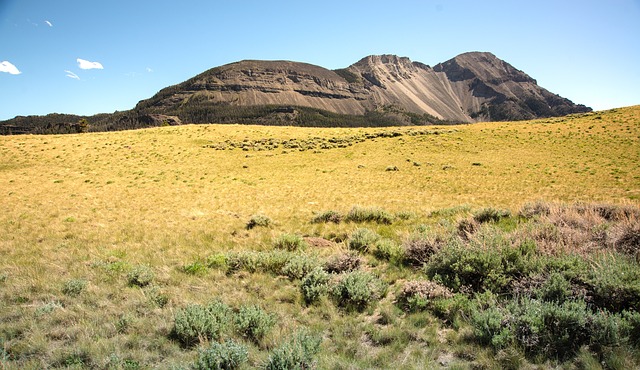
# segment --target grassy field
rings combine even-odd
[[[241,368],[268,367],[292,353],[319,368],[467,368],[544,367],[623,368],[640,366],[635,299],[640,295],[640,278],[625,278],[619,310],[598,301],[607,286],[599,276],[602,266],[631,271],[638,268],[634,255],[640,197],[640,106],[526,122],[374,129],[326,129],[224,125],[191,125],[119,132],[45,136],[0,136],[0,363],[3,368],[188,368],[207,357],[222,358],[221,351],[247,352]],[[550,280],[572,292],[586,290],[554,303],[587,302],[589,313],[605,312],[607,320],[625,329],[616,343],[589,338],[577,348],[537,351],[515,331],[488,334],[479,329],[482,316],[518,318],[512,302],[523,297],[502,284],[537,280],[525,294],[532,302],[545,302],[541,291]],[[504,258],[509,248],[521,251],[528,242],[537,258],[522,265],[527,271],[475,286],[441,266],[460,246],[472,251],[498,250],[481,258]],[[216,333],[184,336],[179,323],[189,307],[203,309],[215,301],[222,325]],[[319,299],[309,303],[304,289],[315,267],[320,282]],[[410,295],[411,282],[436,281],[438,294],[431,296],[419,288]],[[578,253],[585,267],[558,268],[559,261]],[[343,218],[341,222],[311,222],[329,210]],[[365,301],[351,301],[350,283],[365,290]],[[362,277],[340,268],[329,274],[332,265],[348,266],[351,257]],[[371,231],[374,238],[358,246],[359,228]],[[413,257],[415,244],[427,249],[422,258]],[[497,215],[484,221],[481,214]]]

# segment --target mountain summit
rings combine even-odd
[[[436,119],[454,122],[468,122],[503,120],[520,120],[590,111],[587,107],[577,105],[538,86],[536,80],[490,53],[482,52],[469,52],[433,67],[393,55],[370,55],[346,68],[333,71],[310,64],[286,61],[262,61],[248,60],[229,64],[209,70],[185,82],[162,90],[152,98],[139,103],[137,109],[150,109],[156,113],[173,114],[188,122],[203,121],[186,113],[195,107],[236,106],[259,106],[270,105],[313,108],[339,114],[360,115],[370,112],[390,110],[420,115],[426,114]]]
[[[131,111],[85,117],[95,130],[109,130],[150,126],[169,123],[247,123],[279,125],[333,126],[395,125],[441,123],[469,123],[483,121],[523,120],[591,111],[587,106],[575,104],[537,85],[537,81],[489,52],[468,52],[433,67],[393,55],[370,55],[344,69],[330,70],[311,64],[287,61],[245,60],[213,68],[179,84],[162,89],[151,98],[141,101]],[[43,117],[18,117],[0,124],[0,129],[16,125],[15,132],[53,132],[61,124],[53,125]],[[43,122],[49,122],[43,129]]]

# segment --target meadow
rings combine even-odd
[[[640,366],[640,170],[640,106],[534,121],[481,123],[472,125],[370,128],[308,128],[237,125],[189,125],[104,133],[0,136],[0,366],[4,368],[175,368],[409,368],[631,368]]]

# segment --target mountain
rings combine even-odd
[[[110,130],[182,123],[250,123],[280,125],[334,126],[368,126],[444,123],[467,123],[487,121],[520,120],[587,112],[591,109],[554,94],[537,85],[537,81],[489,52],[469,52],[432,67],[393,55],[374,55],[366,57],[345,69],[331,70],[301,62],[245,60],[213,68],[184,82],[161,90],[151,98],[141,101],[131,111],[86,117],[93,130]],[[14,127],[14,132],[60,131],[60,124],[49,124],[51,116],[39,117],[20,117],[0,123],[0,128]],[[74,121],[62,126],[68,131],[74,131]]]

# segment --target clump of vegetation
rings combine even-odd
[[[340,273],[353,271],[358,269],[362,262],[361,258],[357,254],[353,253],[345,253],[343,254],[337,255],[329,259],[325,264],[325,270],[330,273]]]
[[[320,337],[310,334],[307,330],[302,330],[295,333],[291,339],[272,351],[266,363],[265,368],[269,370],[296,369],[310,369],[315,368],[315,362],[314,357],[319,351],[322,340]]]
[[[257,343],[271,330],[275,323],[274,318],[260,307],[255,305],[250,305],[248,306],[241,306],[238,312],[236,313],[234,321],[238,332],[243,336]]]
[[[247,231],[257,227],[268,227],[272,225],[273,221],[268,217],[264,215],[258,214],[251,216],[250,220],[247,222],[246,227]]]
[[[408,311],[413,311],[424,310],[431,305],[434,300],[440,299],[444,299],[453,297],[453,293],[447,288],[435,282],[426,280],[422,281],[407,281],[403,286],[401,291],[397,296],[398,305],[402,308]]]
[[[369,272],[361,271],[352,271],[341,277],[338,282],[333,288],[331,292],[334,299],[338,305],[348,310],[362,311],[363,310],[384,296],[386,292],[386,284]]]
[[[489,208],[485,208],[473,214],[473,218],[477,223],[497,222],[504,218],[507,218],[511,216],[511,212],[508,210]]]
[[[127,274],[127,278],[129,285],[134,286],[144,287],[148,285],[154,280],[155,274],[153,270],[149,266],[145,265],[137,265]]]
[[[333,223],[338,224],[343,220],[344,216],[340,212],[332,210],[328,210],[317,214],[312,218],[311,222],[314,223],[329,223],[329,222]]]
[[[292,279],[301,279],[316,268],[320,267],[320,263],[314,258],[304,255],[297,255],[291,257],[282,268],[281,274],[286,276]]]
[[[306,249],[308,246],[306,242],[303,237],[297,234],[283,234],[276,238],[273,243],[275,248],[290,251],[300,251]]]
[[[376,241],[374,245],[373,251],[373,255],[377,258],[381,260],[389,261],[395,264],[401,264],[405,257],[405,252],[401,246],[400,246],[394,241],[390,239],[383,238]]]
[[[404,260],[405,263],[412,266],[421,267],[428,262],[433,254],[434,254],[446,245],[445,239],[439,235],[428,235],[424,233],[414,233],[407,238],[402,244]]]
[[[174,317],[174,327],[173,332],[178,340],[185,346],[189,346],[209,340],[218,341],[223,333],[228,329],[228,324],[231,318],[231,309],[224,303],[216,300],[206,306],[194,304],[176,310]]]
[[[363,253],[367,253],[371,249],[373,249],[374,245],[381,238],[378,234],[371,230],[367,228],[358,228],[351,234],[348,241],[348,245],[350,249]]]
[[[394,215],[388,212],[381,208],[375,207],[364,207],[354,206],[348,213],[345,218],[346,222],[362,223],[369,222],[388,225],[393,223],[394,219],[395,219]]]
[[[182,271],[190,275],[200,275],[204,274],[207,270],[207,266],[202,261],[198,260],[182,267]]]
[[[307,304],[315,302],[328,292],[329,286],[328,284],[330,280],[329,274],[319,267],[316,267],[305,276],[302,281],[300,287],[304,299]]]
[[[86,280],[82,279],[72,279],[66,281],[63,285],[62,289],[62,293],[69,296],[76,296],[86,289],[87,284]]]
[[[198,355],[195,363],[192,367],[196,370],[232,370],[240,368],[242,364],[248,360],[248,352],[245,346],[232,340],[228,340],[221,343],[215,342],[211,343],[208,348],[202,349],[198,351]]]

